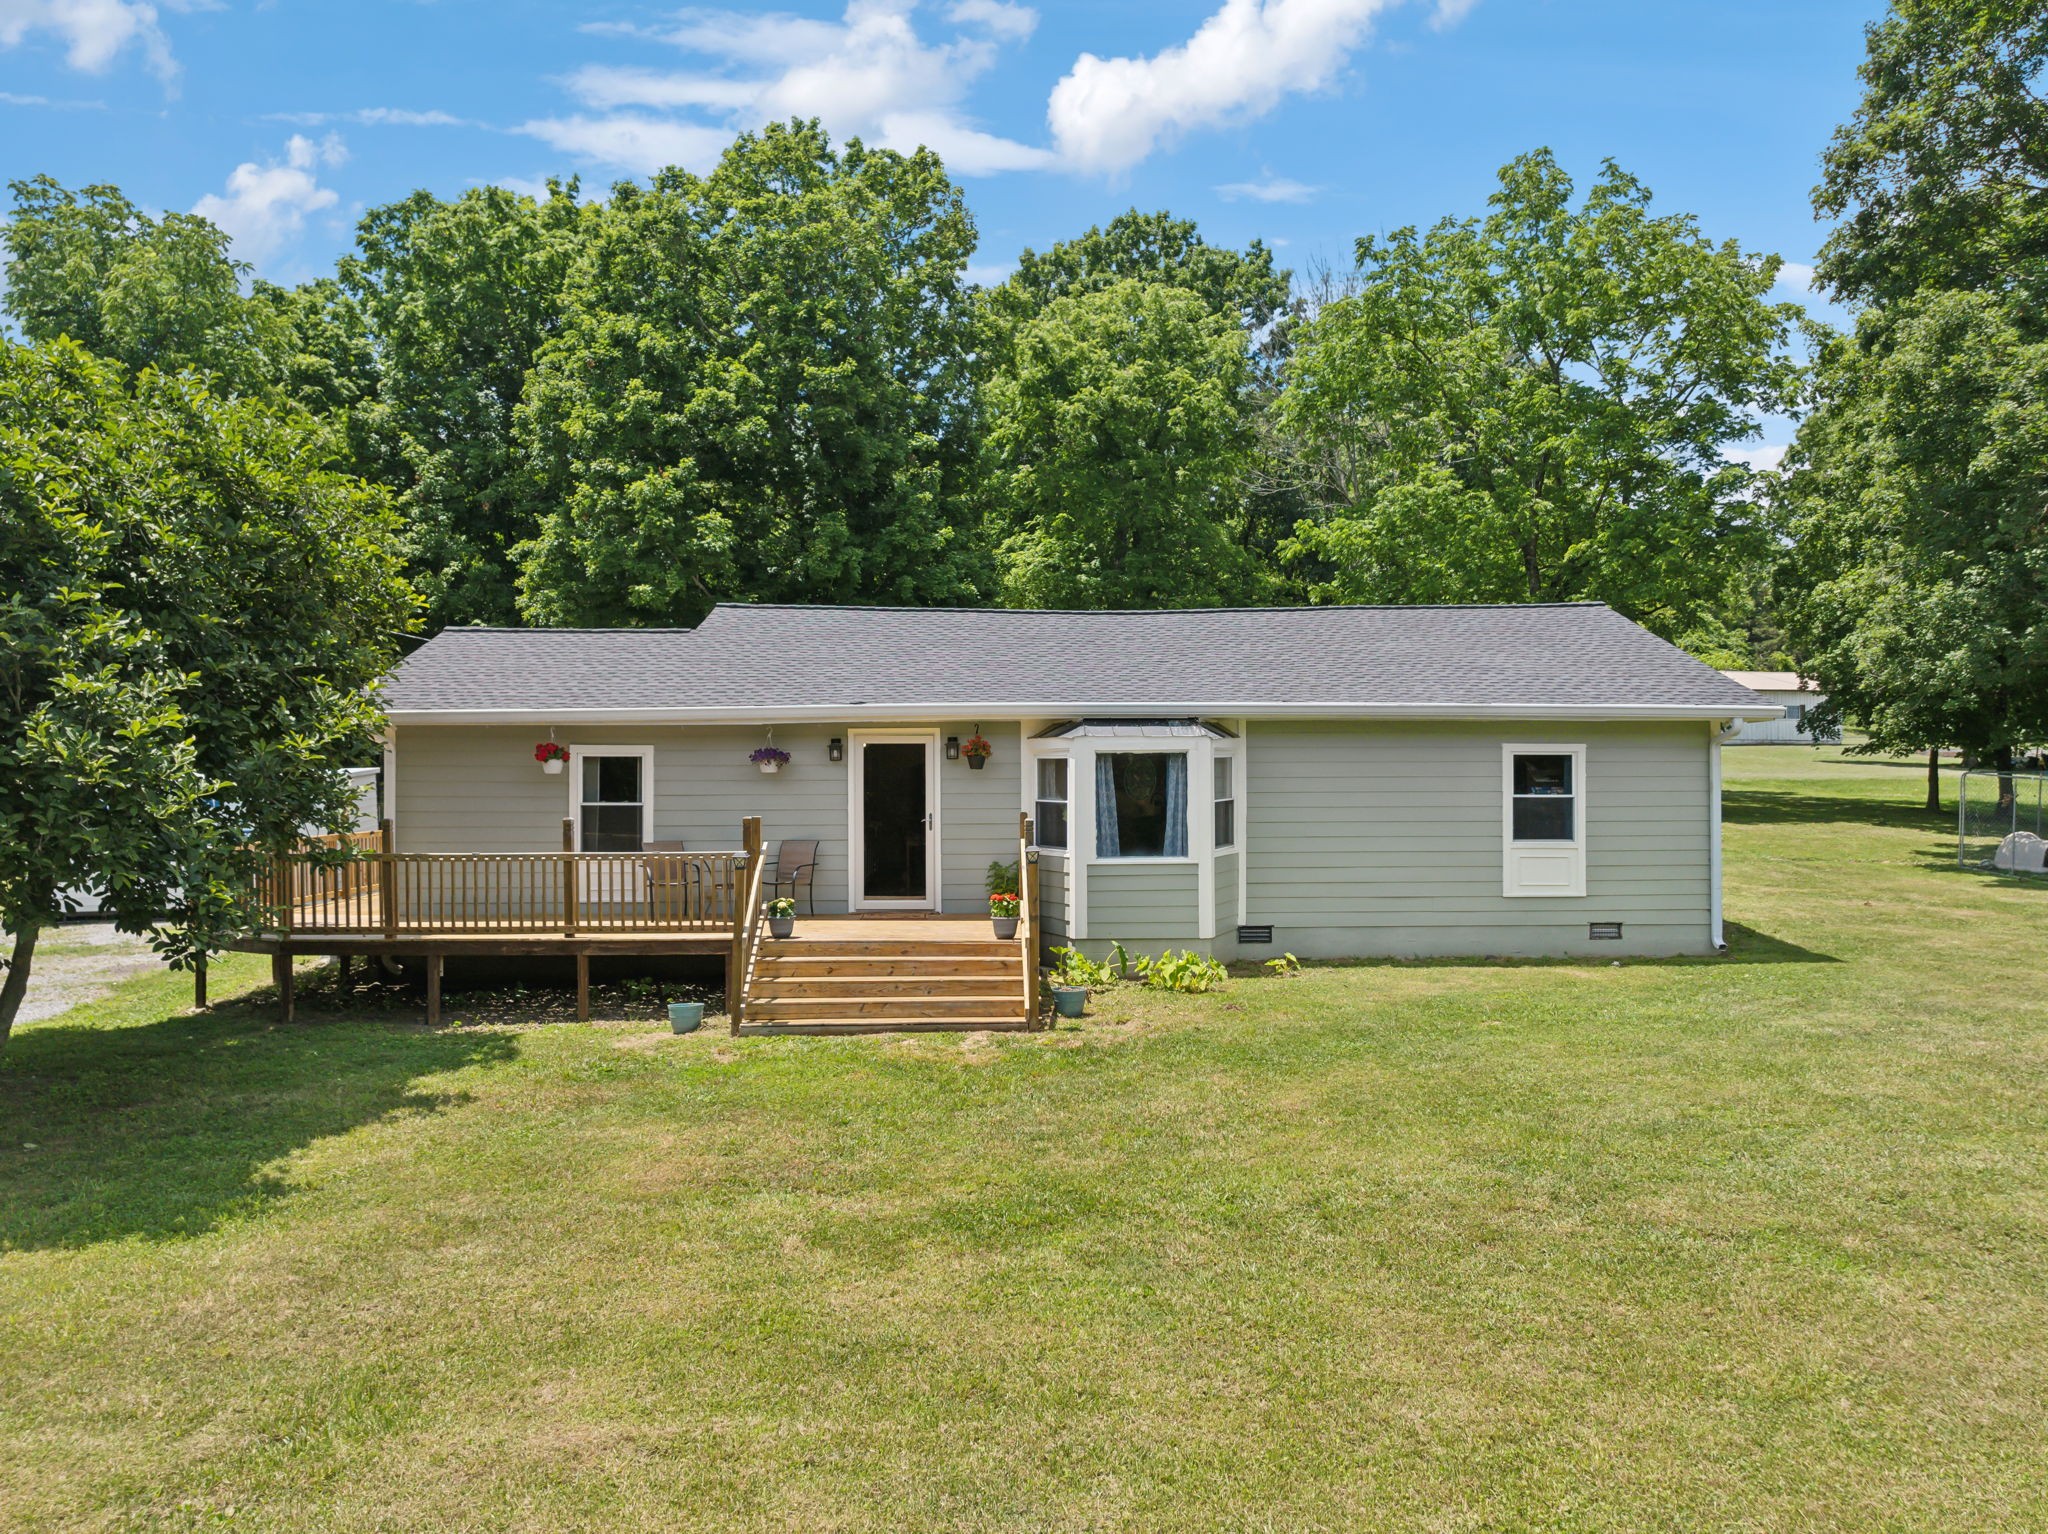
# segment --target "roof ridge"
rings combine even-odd
[[[770,611],[1004,615],[1031,616],[1150,616],[1234,613],[1326,613],[1376,611],[1504,611],[1582,609],[1613,609],[1606,601],[1579,601],[1470,603],[1364,603],[1233,605],[1163,608],[1036,608],[924,606],[896,604],[749,602],[717,602],[711,611]],[[633,632],[637,630],[585,630]]]

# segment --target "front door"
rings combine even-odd
[[[936,738],[922,733],[854,735],[851,792],[853,904],[854,909],[938,909],[938,840],[935,772]]]

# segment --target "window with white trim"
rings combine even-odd
[[[580,756],[579,823],[579,849],[585,852],[639,852],[644,845],[647,783],[647,757],[637,752],[630,754],[585,754]]]
[[[1068,847],[1069,759],[1065,757],[1041,757],[1036,764],[1036,784],[1034,806],[1034,832],[1036,845],[1042,848],[1063,850]]]
[[[1510,744],[1503,746],[1503,891],[1508,897],[1583,896],[1585,892],[1585,749],[1584,745]]]
[[[1214,847],[1219,850],[1233,848],[1236,844],[1236,808],[1234,774],[1234,758],[1226,755],[1217,755],[1214,760]]]

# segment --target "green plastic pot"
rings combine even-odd
[[[697,1030],[702,1024],[705,1004],[701,1002],[678,1002],[669,1004],[668,1013],[672,1029],[675,1034],[686,1034]]]
[[[1058,1016],[1066,1018],[1079,1018],[1083,1016],[1088,993],[1087,987],[1054,985],[1050,988],[1054,1009]]]

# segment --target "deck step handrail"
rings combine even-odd
[[[367,848],[355,837],[275,857],[257,893],[268,929],[305,936],[353,933],[399,936],[459,933],[580,933],[731,931],[740,910],[745,851],[669,852],[398,853],[375,850],[373,832]]]
[[[727,1010],[729,1029],[735,1037],[740,1032],[763,913],[762,891],[767,866],[760,817],[747,817],[743,823],[743,837],[746,844],[738,909],[733,926],[733,937],[727,964]]]
[[[1039,972],[1036,935],[1039,886],[1033,819],[1028,813],[1021,813],[1019,826],[1020,846],[1018,863],[1019,919],[1017,931],[1021,952],[1023,976],[1023,1006],[1026,1028],[1037,1027],[1039,1011]]]

